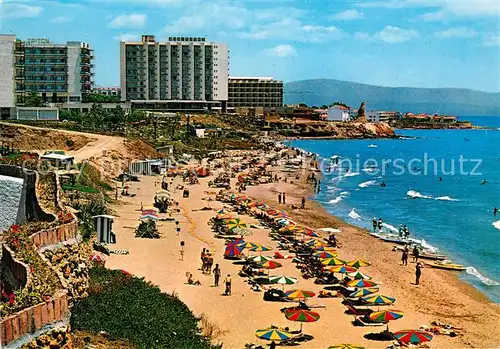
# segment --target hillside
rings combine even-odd
[[[429,89],[431,88],[385,87],[328,79],[316,79],[291,82],[285,84],[285,104],[303,103],[320,106],[324,104],[329,104],[335,101],[341,101],[357,108],[363,100],[367,102],[367,110],[375,109],[382,110],[398,110],[404,112],[410,111],[416,113],[435,113],[465,116],[469,115],[480,116],[500,116],[500,93],[490,93],[465,89],[445,88]]]

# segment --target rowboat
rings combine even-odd
[[[419,258],[433,260],[439,261],[443,261],[447,259],[448,257],[445,255],[435,253],[431,253],[421,252],[420,251]]]
[[[462,265],[448,262],[440,261],[437,261],[433,262],[426,262],[425,264],[434,268],[444,269],[447,270],[462,271],[466,270],[466,267]]]

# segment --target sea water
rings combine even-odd
[[[407,224],[412,237],[421,241],[423,245],[448,255],[454,262],[466,265],[467,271],[460,274],[461,278],[472,284],[496,302],[500,302],[500,212],[494,217],[493,208],[500,207],[500,117],[469,118],[475,125],[492,126],[487,130],[396,130],[399,135],[408,136],[408,139],[378,140],[295,140],[290,145],[318,154],[321,159],[329,159],[334,155],[339,155],[342,161],[327,173],[328,165],[323,165],[323,178],[321,182],[321,191],[315,197],[328,211],[358,226],[370,228],[373,217],[384,219],[384,231],[396,233],[400,224]],[[400,159],[399,164],[407,167],[399,170],[394,162],[382,166],[383,159],[390,160]],[[367,164],[363,163],[368,159],[373,159]],[[438,162],[435,167],[432,158]]]
[[[4,176],[0,175],[0,232],[8,229],[11,225],[15,223],[17,219],[18,210],[20,203],[21,196],[23,184],[23,179],[8,176]]]

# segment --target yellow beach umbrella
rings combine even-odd
[[[361,267],[363,267],[371,265],[369,262],[359,259],[351,261],[347,263],[346,264],[346,265],[358,268]]]
[[[346,262],[335,257],[331,257],[333,258],[329,258],[321,260],[321,263],[326,266],[334,266],[346,264],[344,263]]]

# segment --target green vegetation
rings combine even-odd
[[[135,234],[136,237],[145,238],[154,238],[156,239],[160,238],[160,235],[156,225],[155,221],[151,219],[146,220],[148,221],[142,221],[136,229]]]
[[[23,101],[26,107],[43,107],[44,105],[44,103],[42,97],[36,92],[30,92],[27,96],[23,97]]]
[[[180,301],[176,296],[162,293],[159,288],[141,278],[132,277],[128,273],[117,270],[109,270],[102,267],[95,267],[90,270],[89,297],[76,303],[72,311],[71,326],[73,330],[81,330],[95,332],[106,331],[112,339],[125,339],[141,348],[177,348],[210,349],[215,348],[208,341],[200,335],[198,325],[199,321],[185,304]]]
[[[348,105],[342,102],[340,102],[336,101],[338,102],[334,102],[328,107],[341,106],[348,108]]]
[[[112,109],[103,108],[101,104],[93,104],[88,112],[81,112],[77,110],[65,111],[64,109],[60,113],[60,121],[69,121],[73,123],[72,125],[63,125],[67,128],[82,131],[101,131],[118,132],[122,133],[124,130],[126,120],[126,116],[125,112],[121,106],[118,106]]]
[[[93,188],[88,186],[78,185],[63,184],[62,187],[62,189],[66,191],[73,190],[74,190],[86,193],[99,193],[99,191]]]

